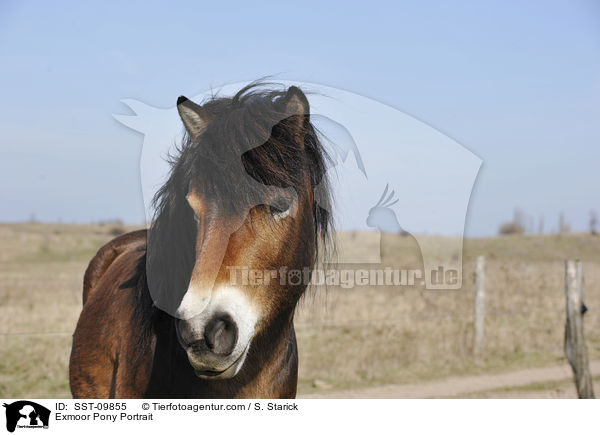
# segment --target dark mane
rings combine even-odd
[[[213,116],[197,143],[187,135],[174,155],[169,158],[171,170],[167,181],[154,196],[155,215],[149,231],[146,268],[148,282],[160,289],[160,306],[172,309],[186,290],[195,259],[195,227],[193,213],[185,198],[192,180],[200,184],[204,194],[219,201],[224,206],[232,209],[263,203],[254,179],[263,185],[306,190],[306,176],[309,180],[315,195],[314,216],[315,245],[325,252],[330,240],[328,236],[332,227],[330,189],[326,175],[328,157],[311,123],[307,123],[303,133],[304,139],[303,150],[294,140],[292,124],[294,116],[285,115],[281,102],[286,93],[285,89],[278,90],[270,89],[263,83],[254,83],[242,89],[233,97],[213,97],[201,105]],[[240,160],[245,170],[240,173]],[[157,294],[151,294],[156,303]],[[317,249],[315,260],[320,256]],[[167,294],[168,300],[162,299]]]

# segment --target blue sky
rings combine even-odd
[[[33,212],[40,221],[86,222],[118,217],[130,222],[140,222],[145,217],[138,172],[142,136],[116,122],[111,114],[128,112],[119,100],[133,97],[158,107],[171,107],[179,94],[195,95],[211,87],[275,74],[277,78],[312,82],[350,91],[399,109],[451,137],[483,159],[468,213],[466,235],[494,235],[500,222],[510,219],[514,208],[518,206],[537,220],[544,215],[546,230],[556,229],[561,210],[575,229],[586,229],[590,208],[600,209],[600,128],[600,4],[594,1],[402,2],[386,3],[262,2],[260,8],[246,3],[152,2],[105,3],[61,2],[5,2],[0,3],[0,123],[2,156],[0,163],[0,221],[27,220]]]

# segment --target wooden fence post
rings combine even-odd
[[[588,362],[587,351],[584,338],[583,321],[583,315],[586,310],[583,299],[584,294],[583,265],[579,260],[575,261],[570,260],[566,262],[565,282],[566,294],[566,318],[564,347],[567,358],[574,372],[576,386],[579,398],[594,398],[592,380]]]
[[[478,256],[476,260],[475,269],[475,291],[474,314],[474,353],[477,355],[484,351],[485,347],[485,289],[486,273],[485,256]]]

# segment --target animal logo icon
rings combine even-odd
[[[22,400],[8,404],[4,403],[6,418],[6,427],[8,432],[14,432],[17,427],[34,428],[41,427],[48,428],[50,415],[51,411],[45,407],[32,401]]]
[[[376,205],[370,209],[366,222],[369,227],[377,228],[381,232],[405,233],[398,222],[396,214],[392,207],[394,205],[400,200],[395,197],[395,192],[393,189],[388,195],[389,184],[387,184],[382,195]]]

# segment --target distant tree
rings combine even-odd
[[[525,215],[521,209],[515,208],[513,215],[513,220],[510,222],[506,222],[501,224],[499,230],[499,235],[523,234],[525,231]]]
[[[543,234],[544,232],[544,218],[542,215],[539,220],[538,232],[539,234]]]
[[[108,219],[100,220],[96,223],[100,226],[111,226],[109,225],[118,226],[124,226],[124,222],[119,218],[115,218],[113,219]]]
[[[528,232],[532,234],[536,233],[535,232],[535,220],[533,216],[529,214],[528,219]]]
[[[526,231],[525,230],[522,225],[519,224],[515,222],[507,222],[500,225],[499,232],[500,235],[505,235],[522,234]]]
[[[561,212],[559,216],[559,233],[561,234],[565,234],[570,232],[570,226],[566,221],[564,214],[564,212]]]
[[[590,234],[595,235],[597,235],[597,214],[595,210],[591,210],[590,213]]]
[[[109,234],[116,237],[117,236],[119,236],[125,233],[126,231],[125,227],[117,225],[118,226],[114,226],[109,229]]]
[[[524,211],[519,208],[515,208],[514,212],[513,213],[513,223],[517,224],[525,230],[525,223],[526,217]]]

